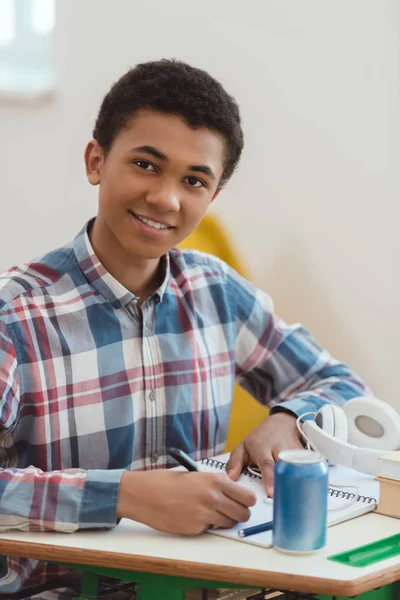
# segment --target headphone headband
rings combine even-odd
[[[385,453],[385,451],[363,448],[359,448],[348,443],[334,438],[325,432],[313,421],[305,421],[303,424],[303,429],[314,450],[321,452],[327,458],[334,463],[371,475],[378,475],[381,470],[381,464],[380,459]]]

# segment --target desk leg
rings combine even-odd
[[[166,586],[165,576],[159,577],[154,574],[141,574],[141,580],[137,587],[137,600],[184,600],[185,596],[185,588],[176,584],[179,582],[169,582]]]
[[[98,587],[98,583],[99,575],[95,573],[87,572],[83,572],[82,575],[81,591],[80,596],[75,597],[74,600],[95,600],[97,597]]]

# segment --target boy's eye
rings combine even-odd
[[[137,160],[133,161],[135,165],[139,166],[141,169],[149,171],[155,171],[155,167],[149,162],[144,160]]]
[[[187,183],[192,187],[205,187],[205,185],[201,180],[196,177],[190,176],[189,176],[185,178],[186,183]]]

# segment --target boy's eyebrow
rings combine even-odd
[[[136,147],[131,150],[133,152],[139,152],[152,155],[153,156],[159,159],[164,161],[168,160],[166,155],[152,146],[147,145],[143,145],[143,146]]]
[[[199,172],[203,173],[207,175],[212,179],[216,179],[216,177],[214,173],[210,167],[203,165],[192,165],[188,167],[190,171]]]
[[[138,152],[151,155],[160,160],[168,161],[168,157],[164,153],[152,146],[146,145],[136,147],[131,150],[131,152]],[[215,175],[211,168],[205,165],[192,165],[187,168],[191,171],[204,173],[213,179],[217,179]]]

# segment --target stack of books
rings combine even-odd
[[[375,512],[388,516],[400,518],[400,451],[393,451],[381,457],[382,465],[381,473],[376,478],[380,484],[380,490],[378,507],[377,507]]]

